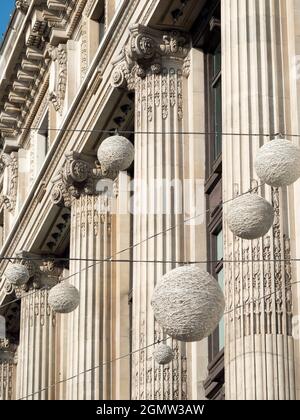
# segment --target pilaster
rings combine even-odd
[[[130,236],[130,219],[127,205],[125,212],[120,212],[120,202],[129,204],[129,191],[127,194],[129,180],[126,173],[121,173],[116,180],[117,174],[108,174],[110,178],[105,177],[100,168],[84,156],[72,153],[66,156],[66,163],[54,183],[52,199],[55,204],[71,207],[70,265],[69,280],[80,292],[80,305],[76,311],[66,316],[67,334],[67,349],[61,349],[68,354],[65,378],[75,377],[67,383],[59,399],[82,400],[129,399],[129,359],[111,363],[110,361],[129,353],[129,310],[128,306],[129,276],[129,265],[125,262],[120,268],[109,261],[116,251],[118,246],[125,248],[129,246]],[[118,186],[120,181],[124,188],[119,197]],[[108,262],[98,262],[107,258]]]
[[[190,41],[186,34],[178,32],[161,32],[135,24],[130,30],[130,39],[119,58],[115,60],[115,68],[112,78],[112,85],[117,88],[125,88],[135,91],[135,173],[134,189],[133,243],[138,245],[133,248],[133,260],[167,260],[166,264],[143,263],[137,262],[133,264],[133,311],[132,319],[133,327],[132,338],[133,350],[144,349],[134,354],[132,360],[132,398],[141,400],[146,399],[168,399],[179,400],[187,398],[187,364],[185,344],[170,340],[175,354],[173,363],[163,367],[156,364],[153,358],[153,347],[143,349],[158,340],[166,338],[159,325],[155,322],[151,305],[152,294],[156,283],[166,272],[177,266],[170,261],[183,261],[185,257],[184,232],[184,207],[183,192],[185,163],[185,138],[183,134],[188,118],[186,106],[187,80],[189,73],[189,61]]]
[[[291,256],[287,189],[280,190],[261,185],[254,169],[254,162],[257,151],[270,138],[253,136],[223,136],[223,196],[225,201],[254,187],[273,204],[275,211],[275,221],[272,230],[262,239],[251,241],[243,241],[233,236],[225,223],[224,227],[225,245],[225,260],[245,261],[225,264],[225,290],[228,313],[225,317],[225,356],[226,398],[230,400],[262,399],[267,400],[295,399],[294,345],[292,335],[292,291],[291,284],[294,280],[290,260]],[[266,133],[287,132],[289,103],[288,92],[285,88],[288,76],[283,68],[286,45],[285,29],[286,14],[282,3],[275,0],[250,1],[242,0],[222,0],[222,52],[223,116],[223,131],[227,133]]]
[[[27,258],[36,258],[37,256],[23,252],[17,255],[18,257],[24,257],[23,264],[27,266],[30,274],[30,281],[23,287],[19,288],[15,288],[15,293],[21,300],[20,333],[20,337],[18,351],[18,361],[16,385],[16,398],[27,400],[49,400],[54,399],[54,393],[55,371],[54,367],[55,355],[55,338],[56,316],[52,311],[48,303],[48,293],[51,288],[58,283],[61,272],[61,268],[57,268],[51,263],[47,263],[40,265],[36,262]]]

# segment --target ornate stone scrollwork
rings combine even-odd
[[[57,176],[53,181],[54,184],[51,196],[53,203],[60,206],[71,207],[71,203],[72,197],[78,199],[82,191],[89,193],[92,193],[93,175],[91,165],[86,161],[81,158],[79,154],[72,152],[67,154],[66,155],[66,163]]]
[[[8,154],[3,153],[0,158],[0,170],[7,171],[5,175],[4,181],[4,185],[2,193],[0,197],[0,208],[3,203],[10,212],[14,212],[16,203],[17,194],[18,166],[18,159],[16,153]]]
[[[190,47],[190,41],[187,35],[177,31],[165,32],[157,31],[141,25],[135,25],[130,28],[131,37],[128,44],[114,63],[115,67],[111,82],[113,87],[117,88],[122,87],[126,87],[130,90],[134,90],[136,77],[143,79],[149,73],[156,75],[162,73],[165,59],[181,60],[184,62],[183,71],[183,76],[188,77],[189,73],[189,68],[190,62],[188,58]]]
[[[29,6],[30,0],[16,0],[16,7],[19,11],[20,10],[25,13],[28,10]]]
[[[66,92],[67,76],[67,48],[65,44],[60,44],[57,48],[50,45],[48,48],[48,53],[52,61],[50,73],[49,92],[49,99],[53,104],[56,111],[62,114],[63,110],[64,101]]]
[[[28,291],[32,290],[49,289],[56,285],[60,276],[62,272],[62,267],[55,266],[53,262],[46,261],[40,260],[40,256],[30,253],[23,251],[19,251],[16,255],[19,260],[17,261],[19,262],[27,267],[30,275],[30,279],[28,283],[21,287],[15,287],[14,290],[18,298],[22,298]]]
[[[104,174],[101,168],[97,163],[93,164],[89,161],[85,159],[85,157],[75,152],[66,153],[66,163],[52,182],[54,183],[51,195],[52,201],[55,205],[66,207],[71,207],[72,198],[79,199],[82,193],[89,195],[93,195],[99,193],[97,186],[100,179],[109,179],[116,180],[118,173],[106,173]]]

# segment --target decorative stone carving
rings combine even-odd
[[[53,203],[60,206],[71,207],[72,198],[78,199],[82,193],[89,195],[97,194],[97,184],[100,179],[108,179],[106,178],[116,179],[118,174],[117,172],[103,173],[100,167],[95,163],[94,165],[82,155],[74,152],[66,153],[66,163],[57,176],[53,181],[54,186],[53,187],[51,197]]]
[[[11,400],[13,397],[13,374],[15,366],[17,362],[16,353],[17,346],[13,344],[7,339],[0,339],[0,400]]]
[[[30,0],[16,0],[16,7],[17,9],[23,11],[21,12],[26,12],[28,10],[29,6]]]
[[[23,251],[21,251],[16,254],[19,260],[20,258],[19,263],[23,265],[28,269],[29,275],[29,281],[25,284],[21,286],[14,286],[15,294],[16,292],[17,297],[22,298],[28,291],[33,290],[46,290],[50,289],[57,284],[59,277],[62,272],[62,267],[58,267],[52,262],[44,262],[40,256],[30,253]]]
[[[115,62],[115,68],[112,77],[112,85],[117,88],[126,86],[131,90],[135,89],[136,78],[145,78],[147,73],[155,75],[162,72],[166,59],[183,60],[187,58],[190,48],[190,41],[187,35],[177,31],[165,32],[156,31],[141,25],[135,25],[130,28],[131,37],[128,44],[123,50],[121,54]],[[185,66],[184,76],[188,76],[189,72],[189,62],[187,59]]]
[[[0,197],[0,208],[3,203],[10,212],[14,212],[16,203],[18,182],[18,158],[16,153],[7,154],[3,153],[0,158],[0,167],[6,171],[4,180],[4,184],[2,193]]]
[[[62,115],[65,96],[66,92],[67,76],[67,48],[65,44],[61,44],[57,47],[48,46],[48,53],[52,60],[50,71],[49,92],[49,100],[52,102],[55,109],[58,112]]]

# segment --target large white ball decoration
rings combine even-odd
[[[168,335],[180,341],[187,342],[191,342],[200,341],[211,334],[218,325],[223,315],[225,305],[223,293],[217,281],[208,273],[195,266],[183,266],[168,273],[159,281],[154,291],[152,299],[152,305],[155,317],[160,325]]]
[[[4,274],[7,281],[13,285],[16,286],[21,286],[25,284],[29,281],[30,277],[29,271],[28,270],[26,266],[19,263],[14,263],[16,264],[9,264]]]
[[[297,181],[300,177],[300,149],[290,141],[282,139],[274,140],[266,144],[258,151],[255,166],[257,174],[263,182],[273,187],[282,187],[290,185]]]
[[[78,307],[80,300],[80,295],[78,289],[64,281],[63,281],[57,285],[50,290],[48,298],[48,302],[50,306],[54,312],[59,313],[66,314],[74,311]]]
[[[252,240],[260,238],[267,234],[271,227],[274,221],[274,209],[270,203],[256,194],[250,194],[250,193],[239,197],[234,200],[233,201],[228,210],[227,219],[229,227],[233,234],[245,240]]]
[[[163,365],[169,364],[174,358],[174,354],[172,348],[167,345],[163,344],[161,344],[157,346],[158,347],[154,350],[153,355],[155,360],[158,364]]]
[[[131,165],[134,159],[134,147],[130,141],[127,138],[117,135],[110,137],[103,141],[99,148],[98,153],[98,159],[104,171],[124,171],[128,169]]]

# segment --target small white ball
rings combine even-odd
[[[159,281],[154,291],[151,302],[156,320],[168,335],[180,341],[189,342],[200,341],[210,335],[218,325],[224,313],[225,302],[223,293],[217,281],[208,273],[195,266],[183,266],[168,273]]]
[[[239,197],[234,200],[228,210],[227,215],[227,219],[230,230],[235,235],[246,240],[252,240],[260,238],[266,235],[272,226],[274,219],[274,209],[270,203],[256,194],[247,194]]]
[[[25,284],[29,281],[30,277],[29,272],[26,266],[19,263],[14,263],[16,264],[10,264],[7,268],[4,274],[8,282],[15,286],[21,286]]]
[[[163,344],[159,344],[153,353],[154,358],[157,363],[161,365],[165,365],[171,363],[174,358],[174,354],[172,348],[167,345]]]
[[[277,139],[267,143],[258,152],[255,165],[257,174],[261,181],[273,187],[282,187],[290,185],[297,181],[300,177],[300,149],[290,141],[281,139]]]
[[[105,172],[124,171],[128,169],[131,165],[134,159],[134,147],[130,141],[127,138],[117,135],[110,137],[103,141],[99,148],[98,153],[98,159],[102,167]]]
[[[72,312],[77,308],[80,302],[80,296],[79,292],[76,287],[69,284],[63,281],[57,285],[50,290],[48,298],[48,302],[53,311],[55,312],[64,314]]]

